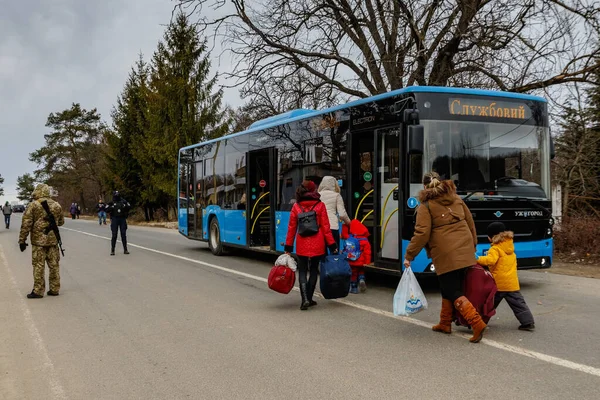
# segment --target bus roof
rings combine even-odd
[[[197,147],[200,145],[208,144],[224,140],[291,122],[311,118],[320,115],[331,113],[351,107],[357,106],[403,94],[414,93],[447,93],[461,95],[473,95],[490,96],[534,101],[546,103],[548,101],[542,97],[519,93],[489,90],[452,87],[424,86],[412,86],[405,88],[399,89],[373,96],[356,100],[343,104],[331,107],[327,109],[316,111],[317,110],[298,109],[260,120],[255,122],[246,130],[181,148],[180,151]]]

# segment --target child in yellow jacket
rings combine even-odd
[[[478,257],[478,264],[489,267],[490,271],[494,277],[498,290],[495,296],[495,309],[504,298],[512,310],[515,316],[521,324],[518,329],[522,330],[533,331],[535,328],[533,316],[520,291],[520,287],[517,272],[517,259],[514,251],[513,232],[507,230],[505,226],[502,222],[494,222],[487,227],[488,237],[492,245],[486,256]]]

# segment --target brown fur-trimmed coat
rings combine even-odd
[[[470,210],[456,193],[456,187],[452,181],[446,180],[436,187],[422,190],[419,195],[420,205],[417,209],[414,234],[407,248],[405,258],[411,262],[424,247],[427,251],[428,256],[432,258],[437,275],[471,266],[477,263],[475,256],[477,236],[473,219]]]

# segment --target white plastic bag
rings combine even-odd
[[[282,254],[276,260],[274,265],[279,266],[286,266],[293,270],[294,271],[296,271],[297,267],[297,265],[293,257],[287,254]]]
[[[404,272],[398,286],[393,299],[393,311],[395,316],[408,316],[427,309],[427,301],[423,293],[411,268],[407,268]]]

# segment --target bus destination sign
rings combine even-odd
[[[494,118],[504,118],[524,120],[531,118],[532,114],[531,109],[526,105],[522,103],[499,101],[494,101],[478,99],[449,98],[448,103],[450,115],[471,116]]]

